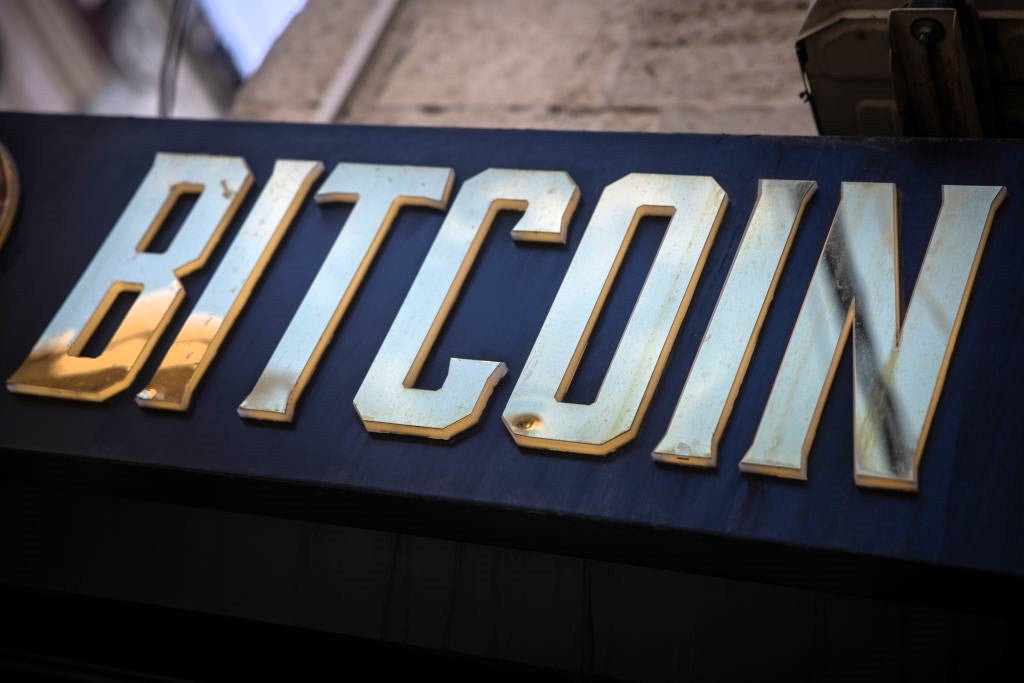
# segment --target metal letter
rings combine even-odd
[[[667,431],[653,452],[654,459],[664,462],[702,467],[716,467],[717,445],[729,417],[777,283],[805,207],[816,190],[816,183],[811,181],[762,180],[758,184],[758,197],[714,312],[684,386]]]
[[[523,446],[604,456],[634,438],[655,389],[728,202],[725,193],[711,177],[631,174],[606,187],[553,303],[502,417],[517,444]],[[562,402],[636,227],[643,216],[672,216],[669,225],[594,403],[585,405]]]
[[[315,198],[318,203],[355,202],[353,209],[257,383],[238,409],[239,415],[250,418],[287,422],[292,421],[297,402],[358,289],[382,242],[402,206],[425,206],[438,209],[445,208],[454,176],[451,168],[375,165],[339,163],[325,181]]]
[[[313,183],[323,170],[323,164],[315,161],[278,160],[266,185],[229,248],[147,387],[136,396],[136,403],[143,407],[186,411],[192,396],[203,376],[293,220]]]
[[[444,385],[436,391],[413,388],[422,365],[454,302],[497,211],[507,209],[526,211],[512,232],[512,239],[564,243],[569,220],[579,199],[578,187],[565,172],[489,169],[465,181],[386,337],[356,395],[354,405],[368,431],[409,434],[447,440],[477,422],[495,385],[507,371],[505,363],[452,358]]]
[[[253,178],[241,157],[228,157],[160,153],[98,252],[21,366],[7,381],[9,391],[100,402],[128,388],[185,295],[179,278],[202,267],[237,209]],[[139,295],[102,354],[94,358],[79,356],[119,292],[136,291]],[[180,194],[192,192],[201,193],[175,238],[164,253],[145,253]]]
[[[896,188],[891,184],[844,183],[842,198],[753,443],[740,464],[741,470],[799,479],[807,478],[807,456],[842,349],[852,328],[854,340],[854,442],[855,482],[863,486],[917,491],[917,471],[931,418],[940,393],[950,355],[994,214],[1006,193],[1003,187],[943,186],[943,202],[901,330],[900,317]]]
[[[14,218],[18,205],[20,190],[16,167],[6,148],[0,142],[0,248],[2,248]]]

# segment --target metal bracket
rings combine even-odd
[[[894,92],[905,135],[945,137],[983,137],[984,131],[957,8],[903,8],[892,10],[889,15],[889,31],[891,50],[891,73]]]

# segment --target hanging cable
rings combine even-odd
[[[174,103],[177,74],[183,49],[189,11],[191,7],[191,0],[173,0],[168,26],[167,36],[161,62],[158,98],[158,116],[167,117],[171,115]]]

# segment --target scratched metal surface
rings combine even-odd
[[[17,162],[23,188],[19,213],[0,255],[0,373],[5,379],[19,366],[97,249],[159,151],[244,156],[256,182],[206,268],[185,280],[187,298],[130,390],[99,405],[0,392],[0,454],[6,462],[31,462],[32,452],[72,455],[86,470],[113,462],[133,463],[135,475],[169,482],[167,468],[259,484],[271,492],[276,482],[314,484],[324,495],[359,492],[361,504],[385,506],[398,495],[421,515],[415,530],[439,536],[457,535],[458,528],[431,528],[431,509],[460,504],[501,511],[502,537],[529,548],[530,538],[517,539],[516,521],[523,520],[523,535],[549,518],[656,530],[679,551],[693,535],[735,540],[733,562],[756,564],[758,547],[835,551],[891,563],[906,562],[1024,576],[1024,457],[1020,391],[1024,337],[1021,224],[1024,220],[1024,143],[1009,141],[967,142],[418,129],[110,119],[2,114],[0,137]],[[480,424],[451,443],[369,434],[355,413],[351,402],[441,223],[442,213],[427,208],[403,209],[308,387],[291,426],[241,420],[235,409],[253,387],[349,211],[345,204],[305,204],[184,414],[139,409],[132,399],[152,375],[279,158],[353,162],[452,166],[457,184],[488,167],[567,170],[582,190],[566,246],[516,243],[508,236],[516,216],[499,217],[426,365],[417,386],[439,387],[450,357],[502,360],[510,369],[487,406]],[[900,190],[902,299],[905,308],[940,204],[941,184],[1007,185],[1008,197],[994,221],[923,456],[917,495],[859,489],[853,481],[851,352],[846,348],[809,457],[809,481],[789,482],[739,472],[737,464],[750,444],[836,206],[842,181],[895,182]],[[712,175],[728,194],[730,204],[639,437],[606,459],[518,449],[499,417],[603,187],[630,172]],[[720,447],[717,469],[711,472],[654,463],[650,455],[668,423],[753,205],[759,178],[814,179],[820,188],[807,209]],[[566,400],[592,401],[661,238],[665,221],[642,223]],[[373,509],[378,526],[401,529],[403,522]]]

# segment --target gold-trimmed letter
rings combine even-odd
[[[273,354],[252,390],[239,407],[237,412],[243,417],[284,422],[292,421],[297,404],[324,351],[336,332],[338,326],[396,216],[403,206],[425,206],[438,209],[445,208],[455,173],[449,168],[339,163],[324,182],[315,198],[318,203],[355,202],[351,212]]]
[[[897,195],[895,185],[874,183],[843,183],[841,200],[753,442],[740,464],[741,470],[797,479],[807,478],[807,456],[842,350],[852,329],[854,342],[854,474],[857,485],[914,491],[918,488],[917,472],[928,429],[994,213],[1006,194],[1003,186],[943,186],[943,201],[902,326],[900,320]]]
[[[439,390],[414,389],[415,380],[467,275],[494,218],[499,210],[512,209],[526,212],[512,231],[512,239],[565,243],[568,223],[580,196],[576,185],[565,172],[489,169],[464,182],[353,402],[368,431],[416,435],[445,440],[477,423],[495,386],[507,371],[505,363],[451,358],[445,383]]]
[[[604,456],[634,438],[658,382],[727,204],[726,194],[712,177],[630,174],[606,187],[548,314],[502,417],[515,442],[522,446]],[[639,220],[646,216],[672,216],[663,239],[594,403],[589,405],[562,402]]]
[[[716,467],[717,445],[728,419],[777,283],[805,207],[816,189],[815,181],[760,180],[757,200],[721,294],[682,391],[667,431],[653,452],[654,459],[662,462],[702,467]]]
[[[160,153],[103,244],[26,359],[6,383],[9,391],[89,401],[102,401],[129,387],[183,298],[184,292],[179,278],[203,266],[250,186],[252,178],[245,161],[239,157]],[[94,358],[79,355],[117,297],[121,292],[138,292],[137,298],[102,353]],[[201,193],[177,234],[164,253],[145,252],[180,194]]]
[[[270,178],[200,297],[146,388],[137,394],[136,403],[143,407],[182,411],[187,410],[194,392],[256,284],[307,195],[310,187],[324,168],[319,161],[277,160]]]

